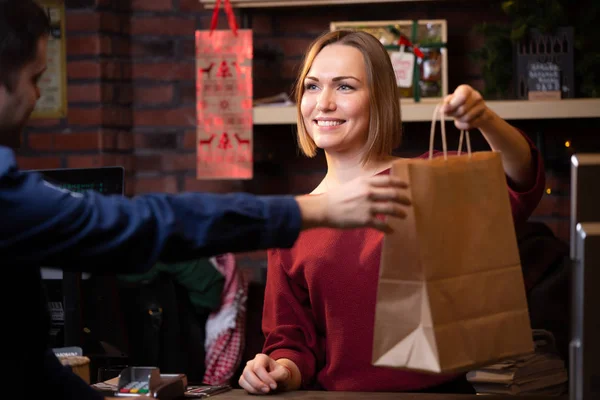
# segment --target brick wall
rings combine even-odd
[[[188,190],[215,191],[247,191],[258,194],[299,193],[311,190],[322,177],[325,165],[322,155],[310,160],[300,156],[296,147],[293,126],[255,126],[255,178],[250,181],[199,181],[195,179],[195,144],[194,29],[208,29],[211,11],[203,9],[197,0],[71,0],[67,4],[68,91],[69,111],[66,120],[34,120],[25,132],[19,158],[22,168],[74,167],[108,165],[123,165],[127,172],[127,191],[129,195],[156,191],[173,193]],[[473,23],[502,20],[502,15],[489,3],[457,1],[403,3],[247,10],[237,12],[240,23],[254,30],[255,49],[254,72],[254,97],[267,96],[290,90],[302,55],[311,40],[328,28],[330,21],[432,18],[447,18],[449,30],[449,91],[463,82],[482,89],[481,71],[468,60],[468,51],[482,43],[471,31]],[[600,141],[597,137],[600,120],[582,120],[516,121],[515,125],[525,130],[538,144],[546,157],[551,194],[545,195],[534,217],[545,222],[563,239],[568,240],[569,191],[568,172],[568,151],[600,151]],[[401,153],[407,155],[426,151],[428,123],[405,123],[405,141]],[[264,264],[264,253],[240,254],[240,262],[245,265]],[[225,16],[221,13],[220,28],[226,28]],[[484,147],[484,142],[476,139],[475,146]],[[569,149],[563,146],[567,139],[573,144]]]
[[[67,167],[72,168],[112,165],[123,165],[128,172],[129,177],[133,168],[132,111],[132,94],[130,56],[130,21],[126,2],[114,2],[100,1],[93,9],[86,5],[89,1],[70,1],[67,21],[68,75],[68,117],[60,120],[32,120],[24,135],[19,153],[19,163],[23,169]]]

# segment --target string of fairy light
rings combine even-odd
[[[566,148],[570,148],[572,144],[570,140],[566,140],[564,143],[564,147]],[[551,187],[547,187],[545,191],[547,193],[545,194],[551,195],[552,193],[552,189]]]

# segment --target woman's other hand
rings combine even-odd
[[[240,378],[239,383],[241,387],[251,394],[268,394],[278,389],[285,389],[292,378],[290,369],[282,363],[279,362],[264,354],[257,354],[254,359],[248,361]]]

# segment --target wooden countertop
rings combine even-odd
[[[378,392],[374,393],[356,392],[298,391],[259,396],[247,394],[244,390],[235,389],[228,392],[219,394],[212,397],[216,400],[240,400],[279,399],[314,400],[476,400],[513,400],[517,399],[530,400],[568,400],[568,395],[562,396],[524,396],[490,395],[483,396],[469,395],[445,394],[405,393],[384,393]],[[112,400],[124,400],[123,396],[118,398],[106,398]]]

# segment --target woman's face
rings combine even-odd
[[[367,140],[370,115],[369,110],[369,93],[364,59],[362,53],[356,48],[340,44],[331,44],[323,48],[315,58],[304,82],[304,92],[301,103],[301,111],[304,124],[308,133],[318,147],[323,149],[330,154],[354,153],[362,151]]]

